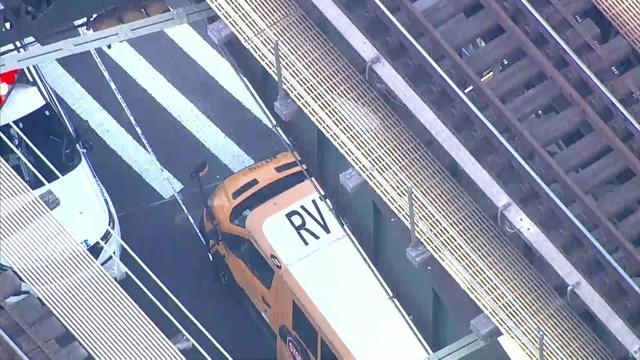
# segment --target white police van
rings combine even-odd
[[[124,277],[124,272],[118,260],[121,251],[119,223],[112,202],[97,177],[88,158],[84,144],[77,140],[74,128],[60,112],[51,94],[45,87],[36,69],[28,68],[20,71],[14,70],[0,74],[0,155],[48,207],[54,216],[75,239],[79,240],[97,261],[115,278],[119,280]],[[106,243],[103,248],[98,239]]]

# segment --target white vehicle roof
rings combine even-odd
[[[109,224],[109,212],[114,210],[109,208],[111,204],[106,204],[102,197],[97,180],[93,175],[84,158],[82,158],[80,164],[70,172],[49,184],[34,190],[34,194],[39,195],[50,189],[60,200],[60,205],[51,211],[57,220],[79,241],[88,247],[94,244],[105,232]],[[44,106],[46,102],[36,86],[21,83],[17,83],[7,97],[6,101],[0,109],[0,127],[18,120]],[[55,121],[63,121],[56,118]]]
[[[83,159],[79,165],[60,179],[51,183],[47,186],[43,186],[33,191],[37,196],[50,189],[60,200],[60,205],[51,211],[55,217],[76,240],[82,243],[86,247],[93,245],[105,232],[109,226],[109,210],[99,191],[98,186],[86,163]]]
[[[312,191],[310,195],[306,195],[300,200],[267,218],[262,225],[262,231],[280,260],[355,358],[362,359],[426,359],[428,355],[420,338],[413,332],[411,326],[397,307],[359,251],[351,241],[318,194]],[[298,191],[311,183],[307,181],[285,192]],[[265,204],[277,206],[277,198]]]
[[[0,126],[7,124],[23,117],[45,105],[45,100],[36,87],[24,84],[15,84],[6,101],[0,108]]]

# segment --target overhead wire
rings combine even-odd
[[[413,333],[419,340],[424,349],[431,353],[433,352],[430,347],[422,337],[419,332],[397,300],[395,296],[383,279],[351,232],[344,220],[340,217],[322,189],[318,185],[314,178],[311,175],[294,148],[293,145],[266,106],[253,87],[243,75],[237,63],[224,46],[218,46],[219,51],[225,59],[232,67],[245,88],[250,94],[259,107],[261,111],[269,120],[270,128],[279,138],[287,150],[294,158],[296,162],[312,185],[322,201],[329,210],[332,216],[346,233],[348,239],[356,248],[360,257],[364,260],[367,266],[373,273],[379,283],[392,301],[397,310],[401,313],[403,319],[411,329]],[[273,46],[278,46],[276,42]]]
[[[2,189],[0,196],[2,207],[1,217],[3,225],[0,229],[4,245],[3,254],[23,279],[32,285],[34,292],[92,355],[98,358],[148,357],[155,358],[162,357],[181,358],[177,351],[160,331],[131,299],[95,261],[55,218],[49,209],[39,200],[6,162],[0,159],[0,174]]]
[[[232,359],[226,351],[197,320],[144,263],[122,239],[111,229],[108,230],[116,237],[134,259],[161,288],[169,297],[213,344],[229,359]],[[155,161],[160,164],[148,140],[147,140],[129,108],[96,51],[93,49],[90,51],[94,59],[113,92],[142,141],[146,149]],[[169,184],[174,196],[202,243],[208,248],[205,240],[187,209],[182,198],[169,179],[163,167],[160,165],[165,179]],[[203,354],[208,357],[204,351],[180,325],[180,327],[183,332],[198,348]],[[211,252],[206,251],[210,261],[212,260]]]
[[[157,164],[161,164],[160,163],[148,140],[147,140],[124,99],[120,93],[95,49],[91,49],[90,52],[94,60],[97,64],[99,68],[124,111],[128,119],[136,131],[146,149]],[[202,243],[208,249],[207,243],[194,221],[191,215],[188,211],[181,196],[169,179],[168,175],[164,167],[160,166],[161,171],[165,181],[167,182],[172,192],[174,197],[179,204],[183,212]],[[211,253],[207,252],[210,261],[212,261]],[[81,34],[85,32],[84,30],[80,29]]]
[[[228,353],[195,318],[155,275],[122,239],[110,226],[108,230],[115,239],[120,242],[134,259],[180,309],[199,329],[205,336],[227,359],[232,359]],[[140,281],[124,264],[116,253],[114,247],[113,257],[127,272],[148,297],[151,299],[170,320],[206,358],[210,358],[204,350],[182,326],[161,304]],[[102,62],[95,51],[91,50],[92,54],[103,74],[106,78],[129,118],[138,132],[148,151],[153,157],[155,161],[159,162],[140,128],[135,121],[131,112],[105,68]],[[182,209],[187,215],[192,225],[204,243],[204,240],[196,227],[181,198],[175,189],[171,186],[176,198],[180,204]],[[56,98],[56,104],[64,120],[68,123],[66,117]],[[40,80],[41,81],[45,91],[50,89],[43,76]],[[31,170],[46,184],[43,177],[35,168]],[[98,239],[99,244],[106,250],[105,244],[102,239]],[[55,98],[52,93],[47,97]],[[167,174],[164,174],[167,181],[171,184],[167,177]],[[104,191],[100,185],[100,192]],[[52,166],[50,163],[46,162],[48,166]],[[95,177],[95,172],[91,170]],[[16,50],[20,51],[18,47]]]

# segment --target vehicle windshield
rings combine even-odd
[[[239,203],[232,211],[230,215],[230,222],[241,227],[245,227],[246,220],[251,211],[271,199],[289,189],[301,183],[307,179],[305,174],[302,170],[288,175],[269,184],[258,190]]]
[[[75,140],[69,130],[49,104],[45,105],[18,120],[0,127],[0,133],[4,136],[0,137],[0,155],[29,186],[34,190],[44,185],[38,176],[33,172],[34,168],[49,184],[59,178],[56,173],[29,143],[30,142],[62,176],[76,168],[81,159]]]

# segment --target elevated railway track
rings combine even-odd
[[[503,332],[509,334],[531,358],[538,357],[540,329],[545,333],[545,358],[608,358],[612,356],[566,305],[537,274],[531,266],[489,219],[478,208],[385,103],[377,93],[324,36],[294,2],[289,0],[260,1],[254,0],[210,0],[210,4],[244,44],[272,75],[276,77],[275,42],[279,41],[284,88],[289,94],[405,223],[409,222],[406,188],[412,186],[415,202],[416,234],[456,280],[496,323]],[[356,2],[348,2],[352,10],[358,8]]]
[[[638,335],[640,328],[640,295],[638,291],[638,279],[640,275],[640,162],[638,158],[640,151],[636,119],[640,113],[638,94],[640,68],[638,53],[590,1],[538,1],[534,2],[481,0],[441,1],[402,1],[388,3],[386,12],[374,1],[345,2],[344,9],[376,45],[384,55],[432,108],[482,164],[544,231],[554,243]],[[575,223],[487,129],[420,54],[417,44],[427,51],[518,152],[579,221]],[[568,285],[557,280],[551,285],[562,294]],[[411,40],[398,28],[397,23],[410,33]]]
[[[640,176],[640,147],[638,118],[640,114],[640,56],[635,48],[633,21],[616,22],[615,12],[607,11],[610,1],[570,0],[443,0],[393,1],[362,0],[341,2],[344,11],[437,115],[538,226],[634,333],[624,345],[636,358],[640,358],[640,347],[634,347],[640,331]],[[531,266],[531,257],[516,250],[446,172],[345,58],[329,43],[292,0],[208,0],[210,4],[267,69],[275,76],[274,42],[280,40],[285,89],[400,217],[408,223],[407,186],[416,193],[417,235],[459,283],[504,332],[512,336],[529,356],[537,357],[540,329],[545,333],[545,358],[607,358],[611,355],[567,306],[567,301],[580,311],[585,304],[568,301],[571,287],[559,276],[549,276],[546,285]],[[11,59],[38,62],[87,49],[79,48],[42,57]],[[499,133],[500,140],[486,128],[486,118]],[[424,58],[424,50],[430,54],[438,68]],[[99,38],[91,48],[105,44]],[[453,82],[443,80],[441,69]],[[620,34],[608,19],[625,33]],[[509,141],[509,150],[501,141]]]

